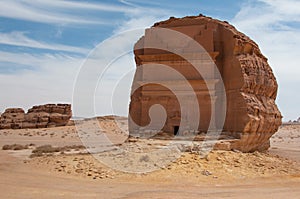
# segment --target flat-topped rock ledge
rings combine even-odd
[[[21,108],[7,108],[0,118],[0,129],[14,129],[37,128],[43,128],[63,126],[67,125],[72,115],[71,104],[47,104],[45,105],[34,106],[29,109],[27,113]]]

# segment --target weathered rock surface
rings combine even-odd
[[[44,128],[49,127],[66,126],[72,116],[71,105],[67,104],[47,104],[45,105],[35,106],[28,110],[28,113],[25,113],[23,109],[19,108],[12,108],[6,109],[4,113],[0,116],[0,129],[10,129],[33,128]]]
[[[180,19],[172,17],[168,20],[157,23],[152,27],[146,30],[145,35],[135,44],[135,57],[137,69],[132,87],[131,101],[129,111],[131,118],[129,118],[129,130],[131,134],[144,133],[146,129],[142,126],[147,126],[150,122],[149,111],[150,107],[155,104],[160,104],[165,108],[167,115],[167,120],[162,130],[176,135],[178,128],[195,133],[200,132],[207,132],[212,116],[217,119],[218,113],[220,106],[213,103],[209,91],[214,91],[215,87],[209,85],[203,86],[203,77],[197,74],[190,63],[181,57],[169,52],[156,49],[136,49],[147,45],[150,42],[159,43],[163,46],[167,46],[174,45],[174,48],[181,48],[189,44],[182,44],[177,41],[178,45],[161,39],[160,36],[154,33],[154,28],[163,28],[180,32],[192,38],[200,44],[201,44],[216,65],[221,75],[222,79],[216,79],[216,75],[211,77],[215,82],[222,81],[224,85],[227,102],[221,106],[226,106],[226,115],[224,124],[220,130],[233,139],[225,144],[218,144],[219,148],[229,149],[235,149],[246,152],[257,150],[265,150],[269,148],[269,139],[278,129],[281,124],[282,116],[275,103],[278,86],[274,75],[266,57],[262,54],[257,44],[245,35],[226,22],[199,15],[194,17],[185,17]],[[167,89],[159,85],[151,84],[147,84],[140,86],[140,82],[147,81],[172,81],[172,85],[180,84],[167,74],[160,74],[158,65],[157,73],[147,74],[138,70],[144,64],[148,64],[153,63],[168,65],[182,74],[191,84],[196,93],[200,112],[200,124],[198,129],[192,129],[187,126],[184,127],[180,126],[180,121],[184,120],[181,114],[181,109],[175,95]],[[192,49],[188,49],[187,54],[197,61],[201,61],[202,55]],[[193,107],[183,107],[192,111]]]

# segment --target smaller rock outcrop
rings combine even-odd
[[[72,116],[71,104],[47,104],[43,105],[35,106],[29,109],[27,113],[21,108],[12,108],[6,109],[4,113],[0,116],[0,129],[12,129],[35,128],[45,128],[49,127],[66,126]]]
[[[0,129],[17,129],[21,126],[25,119],[25,113],[23,109],[19,108],[7,108],[4,113],[1,115],[0,120]]]

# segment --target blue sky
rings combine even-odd
[[[171,16],[180,17],[188,15],[196,15],[200,13],[223,20],[227,20],[258,43],[263,53],[267,56],[279,83],[279,91],[277,103],[284,116],[284,120],[295,119],[300,116],[300,96],[299,92],[300,78],[300,69],[297,59],[300,55],[300,40],[299,36],[300,26],[300,0],[243,0],[239,1],[233,0],[190,0],[186,1],[156,0],[149,1],[135,0],[106,0],[102,1],[90,0],[81,1],[69,0],[64,1],[58,0],[1,0],[0,7],[0,83],[1,90],[0,101],[0,112],[9,107],[22,107],[26,109],[35,104],[41,104],[51,102],[72,102],[73,90],[77,75],[89,52],[105,40],[124,31],[149,27],[158,21],[167,19]],[[109,114],[108,110],[100,106],[96,114]],[[134,66],[132,59],[124,58],[123,62],[127,60],[129,65]],[[100,95],[104,96],[106,92],[99,91]],[[132,45],[136,42],[132,39]]]

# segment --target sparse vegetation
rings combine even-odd
[[[140,162],[149,162],[150,159],[148,155],[145,155],[140,157]]]
[[[19,150],[28,149],[29,145],[14,144],[10,145],[4,145],[2,148],[2,150]]]
[[[44,145],[40,146],[33,150],[32,153],[51,153],[58,152],[60,151],[60,147],[53,147],[50,145]]]
[[[33,153],[29,156],[30,158],[39,157],[43,156],[43,153],[41,152],[35,152],[37,153]]]
[[[81,149],[84,149],[85,147],[81,145],[76,145],[60,147],[54,147],[50,145],[42,145],[33,150],[31,155],[30,156],[31,158],[35,157],[39,157],[44,155],[45,154],[50,154],[58,152],[60,152],[60,154],[64,154],[64,153],[69,151],[73,149],[73,150],[78,151]]]

